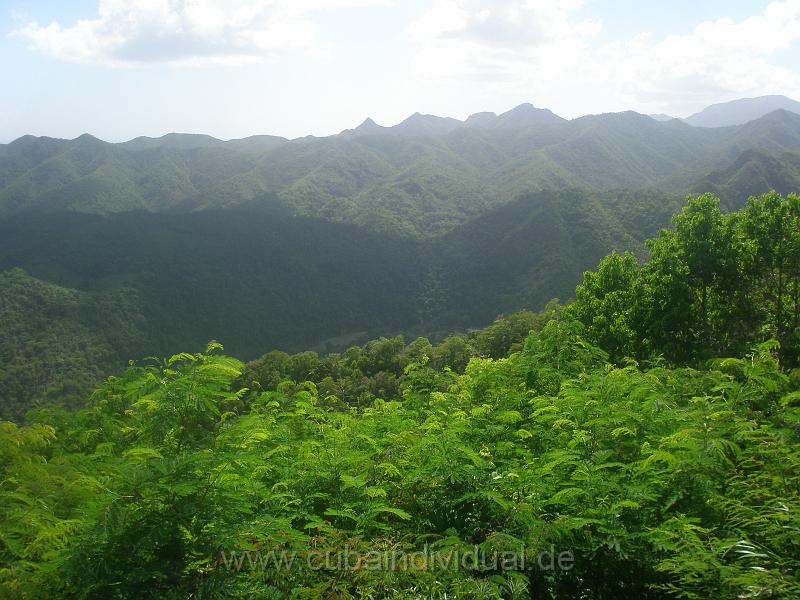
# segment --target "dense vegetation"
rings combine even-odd
[[[124,289],[108,294],[97,294],[68,289],[34,279],[18,268],[0,274],[0,329],[3,333],[0,348],[0,418],[20,418],[37,402],[54,402],[74,406],[82,403],[88,393],[110,372],[118,370],[127,363],[127,356],[145,356],[144,317],[138,310],[134,290]]]
[[[687,192],[714,191],[726,211],[740,208],[744,198],[774,189],[785,194],[800,187],[800,115],[772,108],[793,108],[781,98],[747,103],[750,123],[722,128],[693,127],[678,120],[661,122],[633,112],[587,116],[569,121],[526,104],[501,115],[478,114],[464,122],[417,114],[395,127],[383,128],[371,122],[332,137],[289,140],[266,135],[224,142],[207,136],[176,134],[110,145],[86,134],[72,141],[27,136],[0,147],[0,338],[15,341],[0,348],[0,417],[20,420],[27,409],[55,397],[72,405],[92,389],[102,374],[119,371],[129,358],[171,354],[176,347],[197,351],[211,338],[224,339],[229,353],[248,361],[271,347],[290,352],[311,348],[320,351],[338,350],[380,335],[428,336],[437,341],[452,332],[482,327],[501,314],[542,307],[552,298],[570,298],[583,273],[611,250],[647,256],[643,241],[669,222]]]
[[[719,199],[710,194],[690,199],[687,205],[673,220],[673,229],[660,231],[658,238],[649,241],[650,260],[640,269],[634,256],[612,253],[601,262],[597,271],[585,274],[583,284],[576,289],[577,300],[570,308],[570,313],[587,325],[588,339],[606,349],[616,358],[628,356],[641,358],[660,354],[672,362],[694,364],[712,356],[739,355],[756,340],[769,337],[779,342],[785,364],[798,365],[800,345],[800,197],[791,194],[785,199],[774,191],[757,198],[751,197],[744,209],[724,215],[719,208]]]
[[[770,194],[750,200],[738,213],[722,214],[717,197],[692,197],[669,229],[648,243],[651,258],[640,266],[632,255],[610,254],[578,287],[574,303],[508,316],[484,329],[431,344],[427,339],[383,338],[338,354],[272,352],[249,364],[220,355],[217,343],[202,352],[134,365],[99,388],[79,411],[50,408],[33,411],[30,425],[0,424],[0,589],[5,598],[161,598],[549,598],[598,599],[689,598],[798,598],[800,587],[800,375],[797,369],[800,238],[798,198]]]
[[[18,417],[43,396],[32,374],[42,369],[53,373],[52,383],[86,381],[81,393],[89,392],[99,373],[111,373],[125,366],[127,358],[166,355],[178,348],[202,349],[209,338],[226,339],[226,349],[239,358],[252,359],[271,348],[293,351],[309,348],[337,350],[382,334],[429,335],[436,339],[451,331],[478,327],[522,307],[540,308],[553,297],[570,297],[584,270],[599,261],[612,248],[641,251],[643,240],[667,222],[678,201],[663,194],[626,192],[590,193],[567,190],[525,195],[441,237],[422,242],[371,233],[350,225],[292,217],[279,211],[234,209],[171,215],[142,212],[105,216],[62,213],[20,216],[0,223],[0,271],[17,269],[15,277],[0,277],[0,295],[10,300],[0,304],[0,332],[19,346],[49,347],[55,354],[89,335],[91,348],[104,348],[86,360],[91,369],[52,360],[49,352],[25,353],[6,347],[7,360],[0,363],[0,377],[14,393],[0,408],[0,417]],[[63,291],[42,298],[42,289]],[[71,298],[81,298],[79,310]]]

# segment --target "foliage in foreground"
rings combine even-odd
[[[158,366],[133,367],[98,390],[87,408],[76,413],[42,412],[30,427],[4,423],[0,432],[0,530],[2,534],[0,582],[3,597],[160,598],[258,597],[263,598],[469,597],[648,598],[797,597],[800,529],[800,415],[798,381],[783,373],[774,357],[775,344],[762,345],[746,358],[717,361],[710,370],[610,365],[605,352],[584,342],[580,323],[553,320],[506,359],[472,359],[463,375],[430,367],[426,354],[406,366],[399,399],[343,410],[333,396],[322,397],[313,382],[282,382],[275,390],[252,395],[229,390],[242,369],[238,361],[212,353],[178,355]],[[369,552],[467,552],[476,547],[483,558],[525,553],[526,563],[508,571],[488,560],[488,570],[441,566],[418,559],[394,570],[368,568]],[[243,559],[240,571],[230,559],[243,552],[295,556],[292,566],[260,568]],[[571,552],[575,562],[571,569],[540,568],[540,551]],[[341,568],[319,568],[321,557],[349,555],[352,561]]]

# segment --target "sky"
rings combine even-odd
[[[712,103],[767,94],[783,94],[800,100],[800,0],[757,1],[705,0],[658,2],[617,0],[0,0],[0,144],[26,134],[71,138],[87,132],[110,142],[176,132],[204,133],[225,139],[265,133],[293,137],[334,134],[369,118],[390,126],[417,112],[462,118],[479,111],[502,112],[527,101],[566,117],[625,110],[686,116]]]

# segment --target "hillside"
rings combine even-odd
[[[771,154],[760,149],[753,149],[744,152],[734,163],[727,168],[715,171],[699,181],[694,186],[697,191],[704,190],[714,192],[722,198],[724,204],[729,207],[736,206],[738,195],[753,196],[760,194],[764,188],[770,188],[784,194],[800,188],[800,153],[788,152]]]
[[[148,348],[144,318],[135,290],[122,288],[105,294],[99,294],[62,287],[33,278],[21,269],[0,272],[0,329],[3,339],[0,349],[0,418],[19,418],[37,402],[53,402],[72,407],[83,401],[85,394],[110,372],[124,366],[130,356],[144,356]]]
[[[291,214],[357,225],[370,230],[420,238],[441,235],[494,207],[514,200],[518,195],[535,191],[578,187],[598,191],[613,189],[657,189],[679,195],[694,191],[693,184],[708,174],[731,167],[747,150],[760,149],[771,153],[800,151],[800,116],[786,111],[773,112],[742,126],[726,128],[695,128],[676,120],[660,122],[633,112],[587,116],[567,121],[546,110],[524,105],[501,115],[483,114],[465,122],[418,114],[394,127],[381,127],[371,122],[336,136],[290,140],[265,136],[223,142],[210,137],[173,134],[158,139],[140,138],[121,144],[109,144],[87,135],[73,140],[25,137],[0,148],[0,218],[31,211],[73,211],[96,214],[143,210],[157,212],[187,212],[268,202],[286,208]],[[767,181],[754,191],[763,192],[777,185]]]
[[[210,339],[223,339],[234,355],[249,359],[270,348],[294,350],[315,346],[336,348],[345,343],[393,332],[430,335],[487,324],[500,314],[524,308],[538,308],[554,297],[569,298],[583,271],[612,249],[642,251],[641,240],[655,232],[679,205],[680,199],[652,192],[592,194],[569,190],[530,194],[492,210],[443,236],[422,242],[398,236],[377,235],[351,225],[301,218],[260,208],[211,210],[182,215],[139,212],[103,216],[74,213],[31,214],[0,222],[0,272],[21,267],[32,278],[30,286],[53,282],[79,297],[91,296],[113,307],[113,298],[126,298],[137,321],[120,308],[113,317],[136,329],[136,337],[118,331],[109,350],[94,362],[107,372],[123,366],[126,359],[167,353],[176,347],[200,348]],[[28,312],[15,313],[30,342],[54,346],[68,342],[39,327],[47,315],[32,303]],[[0,367],[0,372],[24,389],[24,361]],[[106,326],[80,321],[87,333],[106,339]],[[18,294],[5,286],[2,294]],[[42,354],[43,367],[51,360]],[[34,389],[27,398],[40,397]]]

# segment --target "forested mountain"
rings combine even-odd
[[[676,118],[664,113],[657,113],[655,114],[648,114],[649,117],[657,121],[668,121]]]
[[[125,364],[125,358],[167,353],[176,347],[201,347],[209,338],[226,339],[230,353],[249,359],[270,348],[293,350],[328,344],[335,346],[384,333],[401,332],[430,334],[479,326],[521,307],[539,307],[554,297],[569,298],[586,265],[595,264],[611,248],[641,251],[641,241],[669,219],[681,199],[655,193],[591,193],[569,190],[525,195],[441,236],[424,241],[371,232],[349,225],[292,216],[281,211],[257,207],[201,211],[188,214],[159,214],[143,211],[105,215],[73,213],[27,214],[0,222],[0,270],[24,269],[25,279],[0,280],[2,296],[18,296],[16,287],[30,281],[31,292],[51,281],[61,290],[104,304],[125,326],[106,343],[107,327],[93,321],[93,311],[87,307],[82,321],[57,294],[51,302],[81,331],[100,337],[105,352],[94,361],[109,372]],[[43,360],[42,368],[51,369],[53,385],[72,372],[51,363],[49,356],[30,354],[11,356],[3,368],[7,387],[15,388],[14,403],[7,399],[2,408],[8,416],[27,404],[40,388],[26,385],[26,366]],[[46,315],[38,304],[25,305],[20,299],[0,308],[4,318],[24,329],[31,343],[54,345],[72,343],[73,333],[47,327]]]
[[[757,149],[770,154],[800,151],[800,115],[778,110],[737,128],[696,128],[676,120],[660,122],[633,112],[589,116],[567,121],[546,110],[524,105],[501,115],[481,114],[464,122],[417,114],[395,127],[382,128],[370,121],[338,136],[286,140],[265,135],[225,142],[206,136],[172,134],[159,139],[140,138],[121,144],[109,144],[87,135],[71,140],[25,137],[0,148],[0,217],[31,211],[71,211],[105,214],[135,210],[187,212],[255,203],[278,204],[296,215],[354,224],[375,231],[398,233],[409,237],[428,237],[442,234],[494,207],[511,201],[521,193],[576,187],[600,191],[614,188],[657,189],[679,195],[703,191],[696,184],[711,173],[733,167],[745,152]]]
[[[381,334],[425,334],[438,338],[451,331],[480,327],[500,315],[524,308],[538,309],[552,298],[569,299],[583,271],[613,249],[647,255],[642,242],[667,223],[688,192],[714,191],[728,210],[740,207],[747,196],[774,189],[784,193],[797,189],[800,158],[800,115],[778,110],[738,127],[696,128],[676,120],[663,122],[632,112],[588,116],[569,121],[526,103],[504,114],[478,113],[464,122],[419,114],[394,127],[381,127],[370,120],[337,136],[288,140],[267,135],[223,142],[204,135],[172,134],[111,145],[86,134],[72,141],[27,136],[0,148],[0,272],[13,272],[0,280],[2,334],[17,341],[5,350],[0,382],[5,395],[0,414],[18,418],[32,402],[58,396],[72,402],[101,375],[122,367],[127,359],[199,347],[212,338],[224,339],[229,352],[247,360],[269,349],[335,348]],[[87,348],[77,367],[57,356],[77,340]]]
[[[796,599],[800,594],[800,370],[800,198],[772,193],[750,199],[738,212],[724,213],[711,193],[692,198],[648,244],[649,260],[612,252],[582,278],[571,304],[511,315],[481,330],[431,343],[428,339],[380,338],[335,354],[270,352],[247,364],[221,354],[221,345],[134,364],[108,380],[75,411],[53,406],[31,412],[29,424],[0,423],[0,593],[5,598],[309,598],[484,599],[645,600],[743,598]],[[80,306],[90,299],[42,286],[37,296]]]
[[[768,153],[761,149],[753,149],[743,152],[733,164],[726,168],[714,171],[696,183],[695,188],[713,192],[723,198],[727,206],[735,206],[737,195],[756,196],[766,188],[770,188],[785,194],[800,188],[800,153],[784,152]]]

